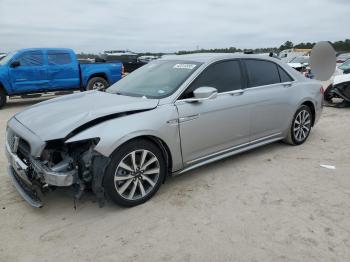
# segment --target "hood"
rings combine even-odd
[[[104,117],[113,115],[119,113],[153,109],[158,105],[158,100],[154,99],[147,99],[139,97],[132,97],[119,95],[96,91],[89,91],[65,96],[49,100],[35,105],[15,115],[15,118],[43,140],[45,141],[64,138],[74,130],[79,127],[91,121]]]
[[[341,83],[350,82],[350,74],[345,74],[343,75],[336,75],[334,78],[333,82],[333,86],[337,85]]]

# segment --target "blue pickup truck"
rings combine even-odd
[[[20,96],[24,97],[30,95],[56,91],[87,90],[97,89],[102,90],[121,79],[123,72],[123,66],[121,62],[95,63],[89,63],[83,64],[78,62],[76,55],[73,50],[69,49],[49,48],[37,48],[33,49],[24,49],[10,53],[5,57],[0,60],[0,108],[4,106],[6,102],[7,96]]]

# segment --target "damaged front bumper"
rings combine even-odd
[[[12,151],[7,141],[6,142],[5,150],[10,166],[9,164],[8,173],[12,180],[13,184],[21,196],[32,206],[37,207],[43,207],[41,186],[37,185],[37,183],[28,177],[29,168],[32,168],[33,170],[40,180],[42,184],[47,184],[51,186],[70,186],[74,183],[77,176],[77,171],[73,170],[68,172],[55,172],[49,169],[45,166],[41,164],[41,162],[34,159],[30,159],[31,167],[30,167],[20,159],[20,158],[16,153]]]

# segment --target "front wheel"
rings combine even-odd
[[[147,140],[141,139],[132,141],[122,146],[112,154],[111,161],[108,167],[107,167],[104,179],[104,187],[107,194],[114,202],[120,205],[129,207],[138,205],[143,203],[150,199],[159,189],[166,173],[166,166],[162,152],[155,144]]]
[[[5,91],[0,87],[0,109],[6,104],[7,98]]]
[[[109,84],[108,83],[104,78],[98,77],[94,77],[90,79],[87,86],[87,90],[94,90],[103,91],[108,88]]]
[[[312,114],[311,109],[307,106],[302,104],[296,112],[293,119],[287,138],[284,141],[289,144],[295,145],[299,145],[304,143],[307,139],[310,133],[312,126]]]

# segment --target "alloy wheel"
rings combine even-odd
[[[96,90],[104,90],[105,86],[103,83],[99,82],[95,82],[93,85],[93,88],[91,89]]]
[[[144,197],[148,195],[152,190],[155,186],[159,178],[160,174],[160,164],[158,158],[151,152],[147,150],[144,149],[140,150],[135,150],[128,154],[122,159],[118,165],[114,175],[114,180],[115,188],[119,195],[125,199],[130,200],[136,200]]]
[[[301,142],[305,140],[307,138],[311,128],[311,117],[310,113],[306,110],[301,110],[296,117],[294,122],[293,129],[294,138],[299,142]]]

